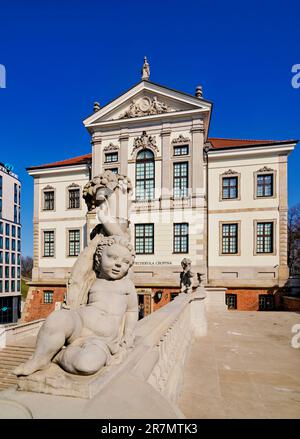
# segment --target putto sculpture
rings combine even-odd
[[[122,217],[119,207],[127,201],[131,192],[131,183],[127,177],[107,171],[93,179],[84,187],[84,195],[89,211],[96,211],[100,226],[96,227],[91,234],[92,238],[89,244],[80,255],[72,270],[68,287],[67,302],[63,309],[50,314],[40,329],[33,358],[15,369],[15,375],[29,375],[39,370],[47,368],[53,362],[70,374],[89,375],[94,374],[111,363],[114,358],[122,359],[127,349],[133,346],[135,324],[138,319],[138,311],[137,296],[133,282],[129,279],[128,272],[134,261],[135,253],[130,243],[128,212]]]
[[[199,287],[201,286],[203,273],[195,273],[191,271],[191,260],[187,258],[185,258],[181,261],[181,265],[183,270],[180,274],[180,289],[181,293],[183,293],[190,294],[190,293],[198,291]]]

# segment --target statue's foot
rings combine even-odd
[[[27,376],[39,370],[46,368],[49,364],[49,363],[48,359],[42,358],[33,358],[15,368],[13,372],[15,375],[20,376]]]

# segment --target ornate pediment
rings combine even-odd
[[[136,152],[134,151],[142,147],[143,148],[149,148],[154,150],[157,152],[158,152],[158,148],[156,144],[156,138],[150,135],[147,135],[146,131],[143,131],[142,135],[135,138],[134,137],[134,141],[132,153]]]
[[[119,149],[119,146],[118,145],[114,145],[111,141],[107,146],[105,146],[103,150],[106,152],[113,151],[115,151]]]
[[[173,139],[172,142],[173,143],[185,143],[190,142],[190,138],[186,137],[184,137],[181,133],[178,137]]]
[[[163,102],[158,100],[156,96],[152,97],[144,96],[137,100],[133,99],[130,104],[129,108],[123,113],[119,117],[119,119],[130,118],[161,114],[174,111],[176,110],[168,106]]]
[[[54,190],[54,187],[50,185],[48,185],[44,187],[43,190],[43,191]]]
[[[264,167],[258,170],[258,172],[268,172],[273,171],[273,169],[266,166],[264,166]]]

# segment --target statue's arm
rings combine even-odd
[[[125,315],[125,321],[123,339],[127,347],[133,346],[134,336],[134,331],[136,324],[138,320],[138,307],[137,294],[134,285],[130,279],[128,282],[129,286],[129,290],[128,301],[127,309]]]

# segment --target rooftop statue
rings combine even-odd
[[[88,209],[96,211],[100,227],[96,227],[92,234],[93,238],[85,249],[79,256],[72,270],[68,288],[68,299],[65,308],[50,314],[40,329],[33,358],[15,369],[15,375],[30,375],[36,371],[49,367],[52,361],[69,373],[83,375],[90,375],[99,371],[102,367],[110,364],[115,357],[121,359],[128,348],[133,346],[134,330],[138,317],[137,296],[134,285],[128,276],[129,268],[133,265],[135,254],[129,240],[128,213],[123,216],[120,207],[124,205],[124,201],[128,201],[131,188],[131,183],[127,177],[106,171],[86,184],[84,191],[84,197],[87,203]]]

